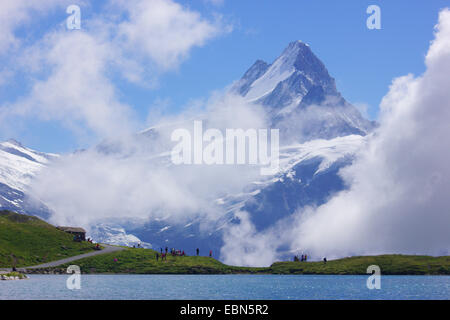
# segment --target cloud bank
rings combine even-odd
[[[169,139],[173,130],[183,128],[192,132],[194,120],[203,120],[204,129],[213,128],[223,131],[227,128],[264,128],[268,126],[261,107],[246,103],[242,97],[225,94],[209,99],[201,112],[189,110],[182,114],[161,120],[157,126],[135,135],[128,135],[113,139],[106,140],[95,148],[61,157],[36,177],[31,187],[31,193],[49,206],[53,211],[50,221],[58,225],[68,224],[81,225],[88,228],[97,223],[117,219],[146,221],[165,218],[174,223],[183,223],[199,218],[206,229],[215,225],[226,213],[222,207],[218,206],[216,200],[223,195],[242,192],[247,185],[260,177],[260,167],[221,165],[173,165],[171,161],[171,148],[177,144]],[[243,117],[235,118],[238,111]]]

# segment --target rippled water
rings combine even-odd
[[[450,276],[381,276],[381,290],[369,290],[366,286],[367,276],[263,275],[81,275],[81,290],[69,290],[66,286],[67,275],[30,275],[30,279],[18,281],[0,281],[0,299],[130,299],[134,300],[145,299],[340,299],[450,299]]]

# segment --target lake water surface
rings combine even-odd
[[[0,281],[0,299],[129,299],[133,300],[148,299],[248,299],[354,299],[443,299],[448,300],[450,296],[450,276],[381,276],[381,290],[369,290],[366,285],[368,276],[288,275],[81,275],[81,290],[68,290],[65,283],[69,275],[30,275],[30,279],[17,281]]]

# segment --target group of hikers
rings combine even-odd
[[[294,257],[294,261],[297,262],[301,261],[302,262],[306,262],[308,258],[309,257],[305,254],[302,254],[300,259],[298,255],[295,255]]]
[[[177,250],[174,248],[171,249],[169,254],[169,249],[170,248],[166,247],[165,248],[163,253],[163,248],[160,248],[160,253],[157,252],[156,255],[156,260],[158,261],[161,256],[161,261],[166,260],[167,260],[167,255],[170,254],[170,255],[175,256],[184,256],[186,255],[184,249],[183,251],[179,250]]]
[[[165,247],[164,252],[163,250],[162,246],[160,249],[160,253],[157,252],[156,255],[156,259],[158,262],[161,257],[161,261],[166,261],[167,259],[167,255],[169,254],[173,256],[173,257],[180,256],[186,256],[186,254],[184,250],[177,250],[174,248],[171,249],[169,253],[169,247]],[[196,255],[199,256],[200,252],[199,248],[197,248],[196,251]],[[210,250],[209,255],[209,257],[212,257],[212,250]]]
[[[308,256],[306,254],[302,254],[300,258],[298,257],[300,256],[296,255],[294,257],[294,262],[307,262],[308,258]],[[323,259],[324,264],[328,263],[327,262],[327,258],[325,256]]]

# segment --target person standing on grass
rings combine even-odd
[[[199,256],[199,248],[197,248],[196,251],[196,255]]]
[[[212,250],[210,250],[209,255],[210,259],[212,256]]]
[[[160,260],[159,259],[159,253],[156,253],[156,261]]]

